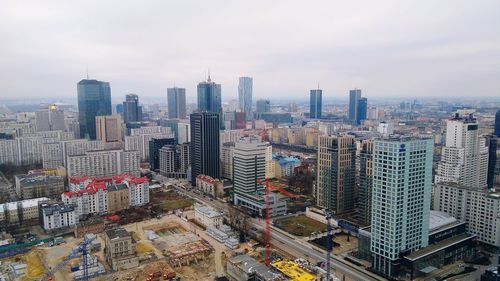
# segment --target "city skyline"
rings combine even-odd
[[[138,8],[132,4],[99,4],[99,12],[86,2],[68,4],[10,3],[0,13],[0,34],[5,40],[0,49],[2,60],[0,72],[5,81],[0,87],[1,96],[31,97],[38,96],[69,98],[74,94],[73,84],[86,76],[111,83],[114,98],[133,92],[144,98],[163,98],[166,88],[174,86],[185,87],[188,101],[196,96],[196,83],[206,78],[208,67],[212,70],[212,78],[222,85],[222,96],[237,98],[238,76],[249,76],[255,78],[253,98],[299,98],[319,81],[324,92],[324,99],[328,100],[356,87],[364,89],[367,97],[389,97],[478,96],[493,97],[498,95],[499,82],[494,77],[498,76],[500,36],[496,29],[500,22],[499,2],[485,1],[480,5],[464,2],[449,2],[431,3],[412,2],[345,4],[325,2],[309,5],[305,2],[287,3],[286,13],[282,9],[284,2],[271,3],[260,1],[243,4],[215,2],[208,7],[210,13],[202,13],[197,2],[176,3],[149,2]],[[210,39],[218,44],[192,44]],[[249,34],[238,40],[226,40],[241,34]],[[123,15],[127,16],[127,23],[120,20]],[[37,46],[36,50],[28,46]]]

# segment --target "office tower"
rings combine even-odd
[[[175,88],[168,88],[167,91],[168,111],[168,115],[169,119],[186,119],[186,103],[185,88],[173,87]]]
[[[479,137],[479,130],[477,120],[471,115],[463,117],[457,113],[454,118],[447,120],[446,135],[445,145],[442,150],[441,160],[436,171],[435,183],[447,182],[448,183],[453,183],[476,189],[487,187],[488,155],[488,149],[485,145],[485,140]]]
[[[233,168],[233,160],[235,143],[233,142],[223,142],[221,148],[221,177],[229,179],[232,179]]]
[[[150,170],[154,171],[159,169],[160,167],[160,155],[159,150],[163,147],[167,145],[170,145],[175,147],[176,143],[175,138],[152,138],[149,142],[149,158]]]
[[[357,118],[356,122],[359,126],[360,125],[364,122],[363,121],[367,119],[367,109],[368,105],[367,102],[367,98],[362,98],[358,100],[357,114]]]
[[[372,190],[373,188],[373,160],[374,140],[363,140],[361,144],[361,149],[359,157],[360,161],[359,182],[359,196],[358,201],[360,220],[364,225],[370,225],[371,219]]]
[[[218,114],[220,124],[219,126],[222,130],[224,128],[223,123],[222,113],[221,96],[221,85],[215,83],[211,81],[210,74],[206,82],[200,82],[197,87],[198,103],[198,110],[201,111],[213,112]]]
[[[318,89],[314,90],[310,90],[310,118],[317,119],[321,119],[322,115],[322,90]]]
[[[404,252],[408,253],[427,246],[429,238],[429,221],[432,180],[433,144],[432,139],[421,139],[400,137],[375,141],[374,148],[372,205],[371,224],[371,250],[373,257],[372,267],[377,272],[385,276],[393,277],[398,275],[400,254]]]
[[[345,135],[340,135],[336,136],[319,136],[318,153],[317,183],[316,194],[317,205],[338,214],[353,210],[354,206],[355,181],[356,165],[356,144],[353,136]]]
[[[111,115],[111,98],[110,83],[101,81],[84,79],[79,82],[77,86],[78,98],[78,106],[80,130],[80,136],[84,138],[96,139],[96,122],[95,117],[100,116]]]
[[[121,142],[123,139],[123,131],[122,120],[121,116],[116,114],[117,115],[103,116],[96,116],[95,121],[96,119],[96,139],[101,141],[108,142]]]
[[[255,140],[246,142],[236,142],[233,152],[233,179],[234,193],[243,196],[254,196],[258,191],[263,189],[262,185],[257,182],[257,180],[265,180],[265,171],[266,149],[270,144],[266,142],[261,142],[256,139]]]
[[[497,111],[495,115],[495,132],[494,132],[497,137],[500,137],[500,110],[497,110]]]
[[[88,151],[84,154],[68,156],[67,159],[67,177],[76,176],[105,177],[117,175],[124,173],[127,173],[136,176],[140,176],[140,159],[138,151],[109,150],[103,150],[99,151]]]
[[[247,121],[247,116],[245,112],[238,112],[232,111],[234,112],[225,112],[224,116],[225,122],[225,126],[226,130],[245,129],[246,129]]]
[[[493,188],[495,183],[495,179],[499,174],[500,167],[497,154],[498,148],[498,137],[494,135],[489,135],[487,136],[486,137],[486,143],[488,147],[488,165],[487,180],[487,184],[488,188]]]
[[[358,105],[359,100],[361,97],[361,90],[359,89],[352,89],[354,90],[350,90],[349,97],[349,101],[348,118],[351,123],[355,124],[357,123]]]
[[[220,122],[218,113],[210,112],[196,112],[190,115],[191,139],[191,184],[196,185],[196,177],[199,175],[208,175],[215,179],[220,178],[220,149],[219,134]]]
[[[239,107],[241,111],[246,113],[246,120],[252,120],[252,94],[253,82],[253,78],[249,77],[239,77],[238,91],[239,101]]]
[[[190,143],[185,143],[174,146],[175,145],[167,145],[162,147],[159,151],[159,170],[161,174],[167,177],[174,178],[186,178],[187,174],[188,167],[190,166]]]
[[[128,94],[127,96],[126,94],[126,99],[123,103],[123,120],[125,124],[129,123],[142,121],[142,106],[139,106],[139,100],[138,95],[134,94]]]
[[[53,131],[58,130],[65,131],[64,112],[58,109],[56,104],[50,104],[48,109],[42,110],[35,112],[36,127],[37,131]]]
[[[271,102],[267,99],[258,99],[256,103],[256,112],[271,112],[270,103]]]

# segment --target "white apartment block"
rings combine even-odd
[[[173,138],[173,133],[145,133],[145,134],[126,136],[125,139],[125,150],[135,150],[139,152],[140,158],[142,162],[149,160],[149,141],[154,138]],[[145,128],[150,128],[149,126]],[[135,128],[131,130],[136,130]],[[171,129],[169,128],[165,128],[166,129]],[[159,128],[163,128],[165,127],[161,127]],[[157,127],[152,127],[155,128]],[[139,128],[142,129],[144,128]],[[161,130],[164,131],[166,130]]]
[[[9,163],[16,165],[20,165],[19,145],[17,140],[0,140],[0,164],[4,164]]]
[[[78,215],[75,209],[75,206],[71,204],[67,205],[60,203],[42,203],[40,206],[40,223],[44,230],[48,231],[55,230],[62,228],[66,228],[75,226],[79,220]]]
[[[0,204],[0,223],[15,223],[28,221],[40,218],[39,217],[39,203],[48,201],[50,198],[43,197],[41,198],[37,198],[19,201]]]
[[[146,177],[140,178],[132,178],[123,182],[128,186],[129,191],[130,207],[138,206],[142,206],[148,204],[150,200],[149,195],[149,183]]]
[[[90,151],[82,155],[67,156],[67,173],[68,177],[73,176],[86,176],[97,177],[112,176],[124,173],[128,173],[132,175],[138,176],[140,172],[140,164],[139,153],[136,151],[110,150],[105,150],[101,151]]]
[[[451,183],[439,183],[434,186],[433,197],[433,209],[447,213],[460,220],[467,222],[468,232],[477,235],[479,241],[496,247],[500,247],[500,193],[490,191],[486,189],[479,190],[475,188],[466,187]]]
[[[64,162],[62,150],[62,143],[60,142],[53,142],[49,143],[43,143],[42,146],[42,162],[43,168],[56,168],[62,166],[64,166]]]
[[[436,172],[435,183],[444,183],[446,182],[459,184],[467,187],[482,188],[487,187],[488,149],[485,144],[485,140],[479,136],[479,127],[475,118],[471,116],[465,117],[461,117],[457,114],[453,119],[447,120],[446,139],[445,147],[443,147],[441,159]]]
[[[105,183],[90,183],[86,188],[76,191],[64,192],[61,196],[62,202],[65,204],[72,204],[76,206],[76,212],[78,216],[92,215],[99,214],[105,214],[108,212],[108,208],[107,189]]]

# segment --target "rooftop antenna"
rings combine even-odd
[[[210,68],[208,68],[208,77],[207,82],[211,82],[210,72]]]
[[[88,66],[87,64],[86,71],[86,75],[88,81],[89,79],[89,75]]]

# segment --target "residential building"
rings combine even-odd
[[[43,110],[37,111],[35,113],[36,127],[37,131],[58,131],[56,130],[65,131],[64,113],[62,110],[58,110],[57,104],[52,104],[47,107],[49,108]]]
[[[17,195],[22,199],[30,199],[43,197],[47,197],[53,199],[58,199],[65,189],[64,184],[64,178],[60,176],[56,176],[41,174],[26,174],[22,175],[15,175],[15,186]]]
[[[79,220],[78,215],[73,204],[66,204],[54,202],[49,202],[45,203],[41,203],[39,213],[40,218],[39,220],[42,227],[45,231],[53,231],[63,229],[70,228],[76,225]]]
[[[220,123],[219,118],[219,114],[210,112],[197,112],[190,115],[191,129],[191,184],[196,185],[196,177],[201,174],[210,176],[214,178],[220,178],[220,156],[219,127]]]
[[[136,246],[135,242],[132,237],[130,233],[125,230],[124,228],[118,227],[119,228],[109,229],[105,231],[104,239],[105,243],[105,248],[104,252],[106,261],[114,271],[118,271],[133,268],[139,266],[139,260],[135,253]]]
[[[92,215],[105,214],[108,212],[108,193],[106,184],[102,182],[96,182],[92,181],[85,188],[75,191],[70,191],[62,193],[61,197],[61,201],[65,204],[71,204],[75,206],[76,213],[79,217],[83,217],[88,215]]]
[[[232,179],[233,165],[233,159],[235,143],[233,142],[226,142],[222,144],[221,149],[221,177],[229,179]]]
[[[329,211],[339,214],[354,210],[355,177],[356,169],[356,145],[354,137],[349,135],[338,135],[336,136],[319,136],[318,155],[316,197],[316,201],[317,205]]]
[[[358,205],[359,215],[359,219],[362,224],[366,225],[370,225],[371,221],[371,207],[372,201],[373,179],[373,167],[374,145],[374,140],[363,140],[361,143],[361,148],[359,157],[360,161],[359,180]]]
[[[239,101],[239,109],[246,114],[246,119],[244,120],[252,120],[252,98],[253,82],[253,78],[251,77],[239,77],[238,91]]]
[[[215,198],[223,197],[224,195],[224,187],[223,182],[217,179],[215,179],[209,176],[203,175],[198,175],[196,179],[196,188],[205,194],[209,195]]]
[[[274,170],[273,177],[278,178],[286,178],[292,176],[294,173],[294,169],[299,166],[301,165],[301,163],[300,159],[291,156],[273,155],[273,164]]]
[[[160,169],[160,153],[159,151],[162,147],[167,145],[174,146],[176,145],[175,138],[152,138],[149,142],[149,160],[150,168],[153,172]]]
[[[134,94],[126,94],[126,99],[123,103],[123,120],[125,124],[129,123],[138,122],[142,121],[142,106],[139,105],[139,99],[138,95]]]
[[[310,90],[310,118],[315,119],[321,119],[322,115],[322,90],[320,89],[313,89],[315,90]]]
[[[168,114],[168,119],[186,119],[186,101],[185,88],[173,87],[175,88],[167,88]]]
[[[271,112],[270,100],[266,99],[258,99],[256,103],[256,112]]]
[[[210,227],[219,228],[222,226],[223,222],[223,214],[210,207],[204,206],[195,206],[195,220],[207,228]]]
[[[445,145],[442,149],[441,161],[439,163],[437,168],[434,183],[440,183],[447,182],[452,183],[456,183],[467,187],[471,187],[479,189],[487,187],[488,159],[488,147],[486,147],[484,139],[479,136],[479,127],[476,119],[471,115],[463,117],[457,113],[454,118],[447,121],[446,136],[446,140]]]
[[[398,275],[400,254],[419,250],[429,245],[429,221],[432,181],[433,139],[419,139],[407,137],[395,137],[390,139],[376,140],[374,144],[372,205],[371,218],[371,251],[373,255],[372,267],[377,272],[385,276],[394,277]]]
[[[159,169],[161,174],[167,177],[174,178],[186,178],[187,174],[187,170],[190,165],[190,143],[185,143],[178,145],[167,145],[162,147],[159,151]]]
[[[126,173],[138,176],[140,173],[140,159],[138,151],[108,150],[104,150],[100,151],[89,151],[81,155],[67,156],[67,173],[68,177],[75,176],[88,176],[95,177],[112,176],[124,173]]]
[[[118,183],[120,184],[109,185],[107,188],[108,213],[115,213],[119,211],[125,210],[130,208],[130,197],[129,190],[128,186],[124,183]]]
[[[125,136],[125,150],[134,150],[138,151],[140,156],[141,162],[149,161],[150,156],[149,151],[149,143],[151,139],[156,138],[160,139],[165,138],[174,138],[171,128],[156,126],[152,127],[148,127],[136,128],[131,129],[130,136]]]
[[[37,224],[39,217],[39,204],[42,202],[46,202],[51,199],[44,197],[40,198],[36,198],[0,204],[0,224],[14,224],[21,223],[25,225],[32,225],[34,221]]]
[[[122,120],[121,116],[116,114],[117,115],[103,116],[96,116],[96,139],[105,142],[123,142],[123,131]]]
[[[111,91],[109,82],[105,82],[101,81],[84,79],[79,82],[77,86],[78,98],[78,105],[80,132],[80,136],[84,138],[96,139],[96,116],[112,115],[111,104]]]

